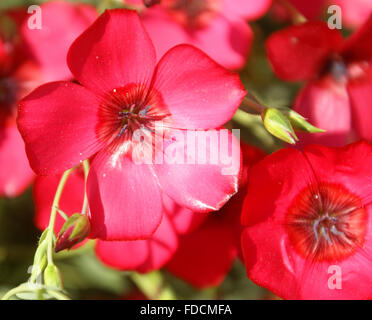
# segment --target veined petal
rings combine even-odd
[[[226,129],[219,130],[199,131],[192,131],[174,130],[164,144],[164,158],[161,164],[154,164],[155,171],[164,192],[180,205],[197,212],[207,212],[217,210],[223,206],[237,190],[240,176],[240,165],[241,161],[239,141]]]
[[[193,46],[185,45],[180,45],[171,49],[163,56],[156,69],[154,77],[154,86],[162,95],[165,104],[172,115],[173,127],[177,128],[200,129],[216,128],[227,122],[234,114],[246,93],[238,75],[234,74],[220,66],[201,51]]]
[[[91,217],[92,237],[96,237],[104,240],[134,240],[145,239],[150,238],[160,224],[163,213],[161,194],[157,179],[152,170],[151,165],[134,163],[130,158],[117,152],[113,154],[102,150],[94,159],[89,174],[87,184],[87,191],[90,207]]]
[[[118,10],[106,11],[78,38],[72,44],[68,53],[67,61],[70,69],[75,78],[86,87],[98,92],[105,93],[115,88],[122,87],[130,83],[141,84],[148,84],[151,80],[156,61],[155,49],[136,12],[128,10]]]
[[[20,103],[18,115],[18,126],[26,145],[26,150],[31,166],[36,173],[44,175],[60,173],[78,164],[96,153],[101,148],[101,143],[97,140],[96,133],[98,102],[95,95],[83,87],[71,82],[54,82],[43,85],[24,98]]]

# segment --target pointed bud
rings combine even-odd
[[[316,127],[307,122],[305,118],[293,110],[291,109],[286,109],[284,112],[287,116],[294,129],[297,131],[301,131],[311,133],[316,133],[325,132],[325,130]]]
[[[158,4],[162,1],[160,0],[143,0],[143,2],[146,7],[150,7],[154,5]]]
[[[286,142],[291,144],[295,144],[298,139],[290,122],[284,114],[279,110],[275,108],[267,108],[262,112],[261,116],[263,120],[263,123],[265,127],[271,134],[280,139]]]
[[[55,253],[65,249],[69,249],[86,238],[90,232],[90,222],[87,216],[79,213],[75,213],[65,222],[57,238],[55,249]]]
[[[61,274],[58,268],[53,264],[48,264],[44,272],[44,282],[46,286],[59,289],[63,289],[63,284]]]

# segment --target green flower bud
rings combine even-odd
[[[271,134],[280,139],[286,142],[291,144],[295,144],[298,139],[290,122],[287,118],[279,109],[273,108],[266,108],[261,114],[262,119],[265,127]]]
[[[59,289],[63,289],[63,284],[61,274],[58,268],[53,264],[48,264],[44,272],[44,282],[47,287],[55,288]]]
[[[293,110],[288,108],[288,109],[283,110],[283,113],[286,115],[294,129],[297,131],[299,131],[311,133],[316,133],[325,132],[325,130],[316,127],[307,122],[305,118]]]

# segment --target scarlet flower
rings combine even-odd
[[[239,69],[243,67],[246,61],[252,43],[253,35],[251,29],[245,20],[253,20],[262,16],[269,8],[271,4],[271,0],[252,1],[240,0],[162,0],[160,5],[156,5],[144,11],[142,15],[142,20],[152,39],[156,48],[158,55],[162,55],[173,46],[183,43],[191,44],[201,49],[216,61],[227,68],[232,69]],[[128,2],[138,3],[142,1],[137,0],[132,0]]]
[[[151,238],[145,240],[125,241],[110,241],[98,240],[95,249],[98,258],[108,266],[121,270],[134,270],[143,274],[166,266],[170,272],[197,287],[205,287],[219,284],[230,269],[240,250],[240,214],[246,188],[248,168],[263,157],[264,153],[257,148],[242,144],[244,168],[240,191],[219,211],[210,214],[196,213],[179,206],[163,193],[163,216],[161,224]],[[35,224],[39,229],[44,230],[48,225],[50,210],[60,176],[37,176],[33,190],[36,209]],[[81,210],[83,201],[84,187],[84,178],[81,170],[75,170],[71,175],[64,189],[59,207],[68,215]],[[55,232],[59,232],[64,222],[61,216],[56,217]]]
[[[276,74],[283,79],[293,81],[307,80],[308,82],[296,98],[294,109],[309,120],[315,126],[326,130],[327,132],[314,135],[299,134],[300,144],[315,142],[332,146],[338,146],[343,145],[352,139],[354,129],[359,137],[371,140],[372,136],[371,115],[368,103],[372,89],[372,71],[371,67],[372,51],[371,41],[372,29],[372,17],[350,37],[344,40],[339,30],[330,30],[325,22],[310,22],[284,29],[272,34],[267,41],[268,56]]]
[[[80,84],[63,81],[45,84],[23,99],[19,106],[18,125],[26,144],[26,150],[32,168],[39,174],[55,174],[72,167],[95,154],[87,183],[93,236],[106,240],[128,240],[148,238],[154,233],[162,220],[162,191],[181,205],[195,211],[208,211],[217,210],[237,191],[239,170],[225,176],[221,170],[227,166],[221,162],[201,164],[136,163],[132,157],[152,151],[160,151],[152,145],[134,135],[137,129],[142,128],[152,139],[157,132],[164,136],[165,145],[172,145],[176,133],[186,133],[188,129],[207,129],[219,127],[232,117],[245,95],[245,91],[238,76],[224,69],[199,50],[189,45],[180,45],[168,51],[156,65],[155,50],[152,43],[135,12],[126,10],[109,10],[99,17],[71,46],[67,59],[70,70]],[[218,152],[219,142],[213,142],[203,150],[209,153]],[[230,137],[229,150],[238,144]],[[233,152],[232,159],[239,161],[239,154]],[[222,136],[223,132],[216,129],[217,136]],[[160,130],[156,131],[157,122],[161,123]],[[191,146],[186,141],[184,147]]]
[[[251,168],[247,194],[243,208],[242,223],[245,227],[242,237],[242,248],[248,276],[251,280],[285,299],[364,299],[372,297],[372,290],[370,285],[372,237],[371,232],[371,180],[372,146],[366,142],[360,141],[341,148],[332,148],[316,145],[307,146],[303,152],[290,148],[279,150]]]
[[[51,2],[41,6],[43,17],[41,30],[29,29],[27,21],[28,16],[26,8],[7,12],[1,18],[7,17],[13,22],[16,28],[13,37],[0,36],[0,168],[0,196],[16,196],[23,192],[33,179],[34,175],[29,165],[24,149],[24,143],[16,126],[16,107],[20,99],[46,80],[55,80],[61,77],[72,77],[65,72],[65,61],[68,48],[74,39],[92,22],[94,14],[94,8],[86,5],[73,5],[61,2]],[[67,22],[70,28],[65,28]],[[33,46],[28,44],[31,40]],[[38,59],[41,55],[44,59]]]

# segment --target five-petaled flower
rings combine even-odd
[[[247,194],[243,207],[242,222],[245,227],[242,237],[242,246],[248,277],[259,285],[267,288],[282,298],[291,299],[369,299],[372,295],[370,280],[372,252],[371,221],[372,186],[371,182],[372,146],[362,140],[341,148],[333,148],[316,145],[306,147],[303,152],[290,148],[280,150],[253,166],[250,172]],[[334,267],[339,271],[339,285],[335,287],[332,276]]]
[[[155,49],[136,12],[121,9],[106,11],[71,45],[67,59],[70,70],[78,83],[62,81],[44,84],[21,101],[18,116],[18,125],[26,145],[26,150],[32,168],[39,174],[55,174],[77,165],[85,159],[92,157],[92,164],[87,181],[87,191],[91,216],[92,236],[107,240],[128,240],[149,238],[162,222],[162,191],[180,205],[195,211],[217,211],[238,190],[239,166],[229,174],[223,174],[223,168],[231,165],[220,159],[203,163],[149,163],[136,161],[150,149],[156,154],[163,151],[189,129],[194,130],[214,129],[217,136],[223,136],[223,130],[218,129],[232,117],[246,93],[238,76],[223,68],[198,49],[189,45],[180,45],[171,49],[156,63]],[[231,157],[240,162],[240,152],[233,152],[240,145],[231,135],[225,153],[232,151]],[[202,146],[208,155],[219,151],[221,138]],[[151,142],[159,135],[164,137],[164,147],[160,148]],[[185,149],[195,143],[187,139]],[[145,132],[145,137],[135,135],[139,131]]]

